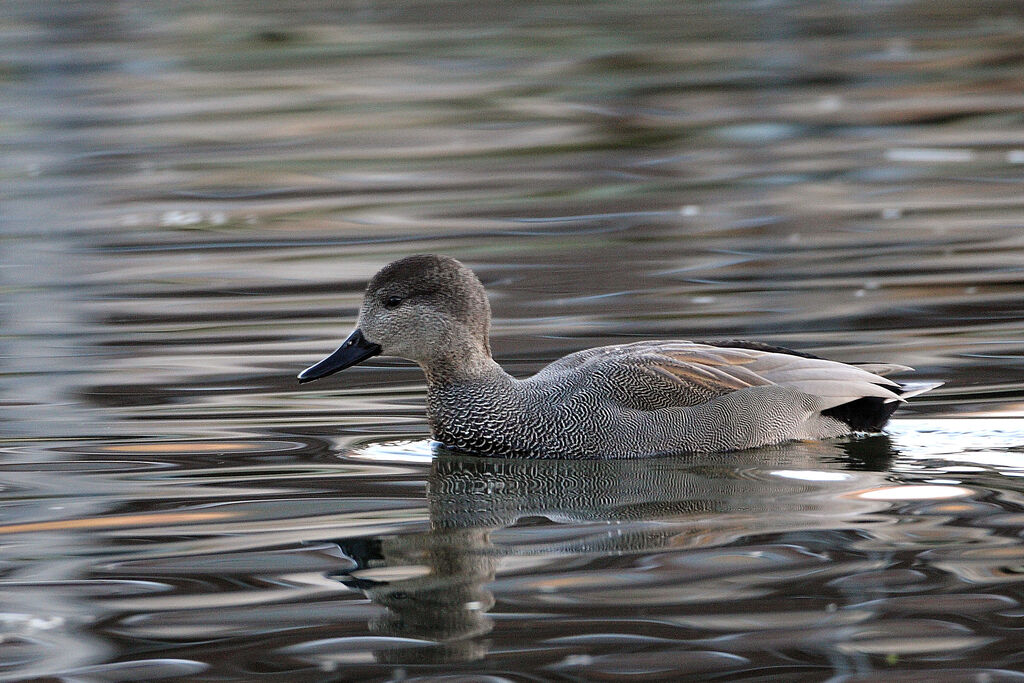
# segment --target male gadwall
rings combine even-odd
[[[511,377],[492,359],[489,344],[490,306],[483,286],[473,272],[455,259],[434,255],[415,255],[395,261],[378,272],[368,283],[355,330],[333,354],[297,375],[300,383],[320,379],[381,353],[416,361],[427,375],[427,414],[434,438],[450,448],[477,454],[530,458],[634,457],[677,452],[712,452],[745,449],[797,439],[824,439],[860,431],[878,431],[903,400],[935,385],[911,391],[882,376],[911,368],[885,364],[854,366],[755,342],[649,341],[588,349],[565,356],[525,380]]]

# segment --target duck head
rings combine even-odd
[[[469,371],[482,363],[490,363],[489,333],[490,309],[483,285],[471,270],[453,258],[428,254],[407,257],[387,265],[369,281],[360,310],[356,328],[335,352],[298,375],[299,382],[304,383],[325,377],[379,354],[403,357],[419,364],[427,373],[428,379],[450,369]]]

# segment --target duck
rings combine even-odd
[[[367,285],[354,330],[332,354],[298,374],[299,384],[321,379],[383,353],[418,363],[426,378],[426,412],[433,439],[448,449],[476,455],[518,458],[630,458],[683,453],[719,453],[774,445],[794,440],[825,440],[861,432],[879,432],[899,406],[911,397],[936,386],[904,387],[886,376],[913,369],[897,364],[846,364],[799,351],[754,341],[643,341],[585,349],[558,359],[527,378],[514,378],[492,358],[489,336],[492,313],[484,286],[471,269],[452,257],[419,253],[394,261],[375,274]]]

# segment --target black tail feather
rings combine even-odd
[[[867,432],[876,432],[881,430],[894,412],[899,408],[902,402],[894,400],[887,400],[877,397],[863,397],[822,411],[822,415],[834,418],[848,425],[852,431]]]

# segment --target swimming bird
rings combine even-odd
[[[405,257],[384,267],[369,281],[353,332],[334,353],[297,375],[300,383],[320,379],[382,353],[415,361],[427,376],[427,416],[434,439],[453,449],[483,455],[528,458],[621,458],[685,452],[716,452],[746,449],[792,440],[825,439],[861,431],[879,431],[903,400],[936,385],[909,390],[884,376],[912,368],[890,364],[851,365],[784,348],[755,342],[646,341],[587,349],[556,360],[525,380],[512,377],[492,359],[489,341],[491,310],[483,285],[471,270],[451,257],[426,254]]]

